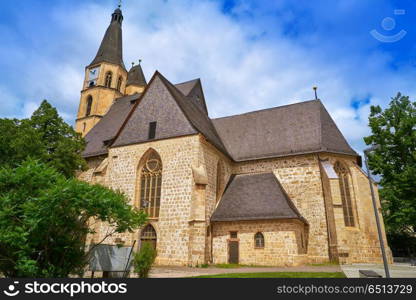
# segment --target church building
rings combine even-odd
[[[139,63],[127,70],[123,61],[122,40],[122,12],[119,7],[114,12],[96,56],[86,69],[76,122],[76,130],[86,138],[87,145],[83,155],[88,163],[89,169],[79,174],[79,178],[91,183],[97,183],[125,192],[132,206],[145,210],[148,215],[148,223],[133,233],[116,234],[106,240],[106,244],[132,246],[137,250],[145,242],[150,242],[157,250],[156,265],[196,266],[203,264],[237,263],[247,265],[286,266],[334,261],[342,263],[378,263],[382,261],[368,179],[361,167],[361,157],[351,148],[320,100],[313,100],[219,118],[210,118],[208,106],[211,99],[205,99],[201,79],[195,79],[173,84],[158,71],[147,81]],[[88,243],[96,243],[104,237],[108,229],[105,223],[94,224],[96,233],[88,238]]]

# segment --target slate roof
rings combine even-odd
[[[194,102],[196,105],[198,107],[204,111],[206,115],[208,115],[208,111],[205,100],[204,94],[202,88],[201,80],[199,78],[197,79],[191,80],[183,83],[175,84],[175,87],[179,89],[189,100]]]
[[[210,119],[204,109],[192,98],[185,93],[194,93],[196,87],[201,88],[199,79],[173,85],[157,71],[153,77],[158,76],[186,118],[192,126],[181,133],[181,127],[169,135],[161,138],[179,136],[199,132],[218,149],[235,161],[243,161],[309,153],[328,152],[355,156],[360,159],[359,155],[350,147],[319,99],[232,116],[214,119]],[[103,118],[85,137],[88,143],[83,155],[88,157],[107,153],[107,148],[111,143],[104,144],[104,142],[114,138],[119,130],[134,106],[129,103],[131,99],[140,99],[139,94],[118,99]],[[118,146],[137,143],[137,135],[123,136],[123,141],[115,142],[114,146]],[[131,123],[129,127],[140,126]],[[137,128],[136,132],[144,128]]]
[[[210,119],[194,102],[189,100],[184,94],[157,71],[156,71],[151,80],[148,87],[152,85],[153,78],[158,77],[166,88],[175,101],[186,118],[195,130],[194,132],[199,132],[204,135],[204,137],[218,148],[222,153],[227,153],[225,148],[214,127]],[[116,139],[113,146],[119,146],[137,143],[138,135],[123,134],[124,127],[122,128],[119,136],[122,136],[122,141]],[[131,124],[130,120],[126,120],[126,128],[128,127],[129,132],[139,132],[141,128],[133,128],[139,124]],[[187,130],[183,135],[190,134]],[[137,109],[137,105],[133,108],[133,109]],[[158,91],[161,93],[164,91]]]
[[[131,85],[144,86],[147,84],[145,76],[142,69],[141,65],[139,64],[140,65],[133,66],[128,73],[126,86]]]
[[[199,79],[196,79],[192,80],[177,84],[175,84],[175,87],[180,90],[183,95],[188,96],[189,94],[195,86],[199,81]]]
[[[211,218],[212,222],[231,221],[256,220],[283,219],[298,219],[306,222],[290,199],[273,173],[262,173],[260,174],[244,174],[232,176],[216,209]]]
[[[86,148],[83,153],[83,157],[88,157],[100,155],[105,154],[109,151],[107,149],[108,143],[107,145],[103,142],[113,139],[129,113],[133,106],[133,102],[139,98],[141,94],[134,94],[134,95],[118,98],[113,104],[108,111],[98,123],[89,131],[85,137],[87,144]]]
[[[194,102],[187,99],[183,93],[171,83],[162,75],[158,71],[157,73],[160,77],[167,87],[185,115],[196,130],[204,135],[206,139],[216,146],[219,150],[226,154],[228,153],[218,134],[208,115],[203,112]]]
[[[228,117],[213,119],[212,121],[228,152],[235,161],[241,161],[316,152],[331,152],[356,156],[359,156],[349,145],[324,107],[320,100],[314,100],[293,104]]]
[[[94,65],[103,62],[107,62],[122,66],[125,70],[125,66],[123,61],[122,42],[122,22],[123,18],[122,13],[120,9],[116,9],[112,15],[112,19],[110,24],[106,31],[96,56],[89,66]]]

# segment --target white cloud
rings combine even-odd
[[[174,83],[201,77],[211,117],[216,117],[234,114],[306,100],[313,99],[312,86],[318,85],[320,97],[351,144],[359,148],[363,147],[362,137],[368,134],[367,119],[370,104],[386,105],[388,98],[400,90],[412,95],[416,94],[413,82],[414,70],[400,70],[392,71],[387,67],[391,57],[375,51],[371,55],[351,52],[348,56],[337,56],[334,52],[339,45],[333,45],[329,48],[313,48],[305,46],[284,35],[279,27],[267,28],[268,34],[263,36],[264,23],[251,23],[244,18],[240,20],[223,14],[218,3],[207,1],[174,1],[151,0],[136,2],[127,2],[124,10],[125,20],[123,25],[125,62],[128,67],[131,61],[137,62],[139,58],[143,59],[142,65],[149,80],[156,68]],[[34,104],[46,97],[56,106],[67,121],[75,118],[85,66],[93,59],[105,30],[108,25],[113,7],[106,5],[82,4],[78,7],[58,6],[54,7],[51,17],[55,24],[58,34],[54,39],[46,34],[45,39],[49,38],[47,46],[54,57],[43,55],[39,52],[29,57],[32,63],[26,71],[22,94],[30,101],[24,105],[23,114],[32,110]],[[350,106],[351,98],[371,96],[370,103],[356,110]],[[247,13],[251,6],[241,4],[234,9],[234,13]],[[339,6],[339,10],[352,9],[351,5]],[[19,116],[18,108],[12,107],[4,111],[16,111]]]

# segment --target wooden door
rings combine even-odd
[[[237,241],[229,241],[228,249],[229,247],[228,263],[231,264],[238,264],[239,262],[239,242]]]

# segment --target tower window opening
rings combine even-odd
[[[107,72],[105,80],[105,87],[110,88],[112,84],[112,72]]]
[[[121,75],[118,79],[117,86],[117,90],[120,92],[121,91],[122,79]]]
[[[87,101],[86,113],[85,116],[89,116],[91,113],[93,99],[92,96],[88,96]]]

